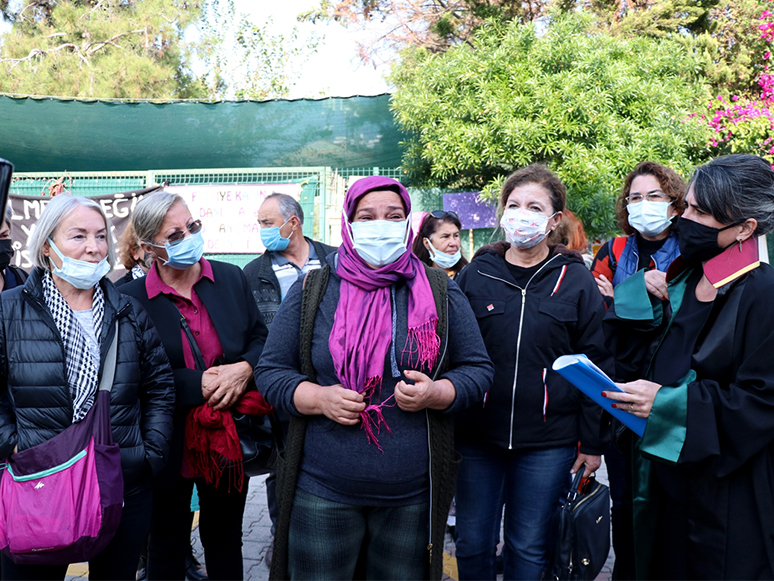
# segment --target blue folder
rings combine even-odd
[[[607,399],[600,394],[604,391],[621,391],[608,376],[583,354],[561,356],[554,361],[552,368],[630,429],[640,436],[643,435],[647,422],[646,418],[641,418],[621,409],[611,408],[615,400]]]

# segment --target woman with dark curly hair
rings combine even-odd
[[[601,247],[592,264],[592,272],[597,280],[598,286],[608,305],[614,296],[614,287],[639,270],[646,269],[646,281],[649,292],[658,298],[665,298],[666,287],[665,274],[668,266],[680,254],[677,233],[674,227],[675,222],[685,209],[686,182],[672,169],[652,161],[643,161],[625,177],[624,184],[616,202],[616,213],[619,224],[626,236],[615,237]]]
[[[461,223],[456,213],[439,210],[431,212],[425,216],[412,246],[413,253],[424,263],[429,266],[444,269],[450,278],[454,279],[468,262],[462,253],[460,233],[461,229]]]

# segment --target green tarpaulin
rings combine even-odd
[[[403,138],[395,124],[389,108],[389,94],[370,97],[331,98],[318,100],[219,102],[174,102],[166,103],[17,98],[0,95],[0,156],[14,163],[16,172],[102,171],[212,168],[324,166],[349,168],[370,167],[398,167],[401,161],[399,143]]]

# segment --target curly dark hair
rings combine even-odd
[[[687,185],[684,179],[671,168],[651,161],[642,161],[626,177],[621,191],[616,201],[616,215],[620,228],[628,235],[633,235],[637,231],[628,223],[628,212],[626,206],[626,198],[629,194],[632,182],[636,177],[650,175],[657,179],[661,187],[662,192],[668,196],[677,212],[677,217],[681,216],[686,208],[685,197],[687,190]]]
[[[433,263],[428,250],[423,243],[423,238],[429,238],[437,232],[442,223],[447,223],[456,226],[461,232],[461,221],[455,216],[446,212],[442,218],[435,218],[431,214],[427,214],[422,221],[419,231],[413,242],[412,249],[413,253],[423,262],[427,265],[432,267]],[[460,272],[463,267],[469,263],[462,252],[460,259],[451,269],[455,274]]]

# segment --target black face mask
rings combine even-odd
[[[682,258],[687,261],[692,262],[696,261],[703,262],[715,257],[725,250],[725,248],[721,248],[718,243],[718,234],[721,232],[739,224],[740,223],[734,223],[721,228],[715,228],[707,226],[695,221],[680,217],[678,220],[679,246]]]
[[[0,241],[0,271],[4,271],[10,263],[12,256],[13,258],[14,251],[12,247],[12,239],[5,239]]]

